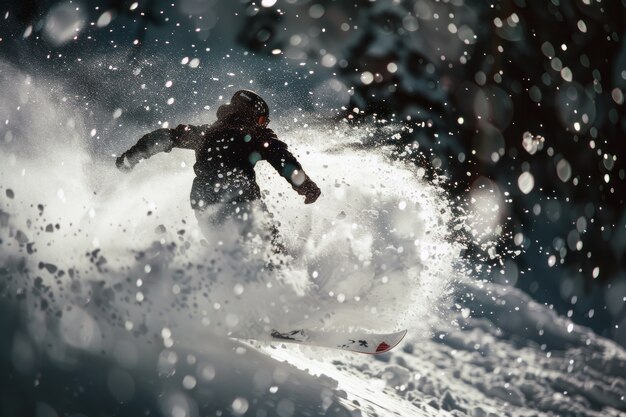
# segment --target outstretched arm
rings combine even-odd
[[[162,152],[169,152],[173,147],[177,147],[191,149],[196,149],[203,137],[203,128],[189,125],[180,125],[174,129],[161,128],[149,133],[140,138],[136,144],[116,159],[116,165],[120,170],[129,171],[138,163],[143,159],[147,159],[156,154]]]
[[[149,133],[140,138],[138,142],[128,150],[121,155],[116,160],[116,166],[121,170],[129,171],[130,170],[143,159],[147,159],[156,154],[163,151],[168,152],[172,149],[173,143],[169,129],[162,128]]]
[[[301,165],[297,160],[287,149],[287,145],[277,139],[273,136],[272,140],[265,142],[269,145],[264,148],[264,158],[291,184],[293,189],[301,195],[305,196],[305,204],[310,204],[316,201],[321,193],[319,188],[308,176],[303,170]]]

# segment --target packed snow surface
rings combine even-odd
[[[317,125],[275,128],[279,137],[287,143],[324,194],[308,207],[269,166],[258,164],[258,180],[289,255],[277,257],[267,242],[253,235],[243,242],[228,222],[203,236],[188,202],[194,153],[178,149],[143,162],[129,175],[115,170],[112,156],[95,155],[87,144],[96,134],[71,106],[33,79],[18,76],[0,82],[0,87],[20,103],[2,101],[2,113],[8,118],[2,132],[5,142],[0,156],[1,298],[16,318],[11,356],[11,376],[34,380],[39,415],[61,415],[58,391],[75,393],[76,403],[63,405],[71,412],[90,413],[81,395],[103,387],[96,404],[112,403],[173,417],[206,415],[295,416],[307,415],[526,416],[626,416],[626,353],[615,344],[575,325],[513,288],[474,281],[465,271],[460,260],[461,245],[454,242],[452,229],[461,222],[440,185],[422,179],[423,173],[407,161],[392,161],[388,148],[370,146],[372,129]],[[313,328],[349,331],[356,328],[374,331],[410,330],[406,341],[391,353],[374,357],[321,349],[235,340],[228,336],[256,338],[274,329]],[[375,130],[393,136],[394,126]],[[128,135],[139,135],[139,129],[129,129]]]

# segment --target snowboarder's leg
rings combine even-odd
[[[264,220],[264,227],[270,232],[266,236],[266,240],[268,240],[271,245],[273,253],[277,254],[288,255],[287,247],[284,245],[282,237],[278,228],[278,223],[274,219],[273,213],[270,212],[267,206],[263,200],[257,200],[260,209],[263,213]]]
[[[227,232],[225,223],[229,222],[229,220],[235,220],[237,208],[233,201],[217,201],[215,198],[216,195],[212,185],[210,179],[199,177],[194,178],[190,196],[190,201],[202,233],[208,241],[223,241],[240,235],[238,226],[235,233],[231,230]]]

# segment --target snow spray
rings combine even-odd
[[[178,339],[203,341],[211,335],[258,335],[275,328],[286,329],[303,326],[331,330],[362,328],[374,331],[411,330],[427,331],[424,318],[435,315],[455,272],[460,247],[448,238],[452,213],[445,193],[438,185],[424,181],[415,165],[389,159],[390,149],[362,147],[370,139],[367,127],[317,125],[277,131],[322,190],[323,195],[314,205],[304,205],[301,198],[265,162],[257,165],[258,180],[268,207],[289,254],[282,264],[268,267],[271,245],[252,239],[243,247],[226,224],[202,234],[188,200],[192,177],[193,153],[178,149],[143,162],[130,174],[119,173],[111,160],[93,157],[85,144],[98,136],[63,97],[63,91],[45,89],[35,80],[15,72],[13,83],[3,83],[22,103],[1,103],[9,121],[3,129],[5,151],[0,156],[2,195],[2,263],[13,277],[8,291],[26,298],[24,305],[31,313],[31,326],[41,340],[53,339],[77,348],[95,350],[109,348],[108,333],[120,330],[158,340],[169,347]],[[129,134],[139,137],[140,132],[129,128]],[[395,127],[388,126],[390,138]]]

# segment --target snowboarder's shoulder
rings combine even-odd
[[[255,130],[254,134],[259,138],[268,144],[269,147],[280,148],[287,148],[287,144],[280,140],[277,136],[275,132],[270,128],[261,126],[258,126],[253,129]]]
[[[271,137],[276,138],[276,136],[275,132],[271,129],[270,128],[258,125],[250,125],[252,126],[247,126],[243,128],[242,129],[263,138],[269,138]]]
[[[210,125],[198,125],[184,124],[180,124],[175,127],[172,131],[174,137],[180,137],[184,135],[189,134],[204,135],[207,130],[209,129]]]

